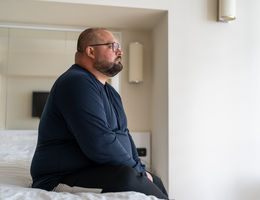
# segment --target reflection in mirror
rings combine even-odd
[[[65,30],[53,29],[49,30],[30,27],[22,28],[24,27],[9,28],[0,28],[0,129],[38,129],[39,118],[32,117],[32,91],[49,91],[56,79],[74,63],[74,57],[76,49],[77,40],[81,30]],[[120,78],[119,74],[108,81],[119,93],[119,84]],[[121,42],[121,32],[113,32],[117,40]]]

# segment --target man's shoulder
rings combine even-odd
[[[57,80],[58,85],[65,85],[78,86],[76,85],[83,87],[85,86],[86,87],[89,85],[95,85],[95,81],[89,72],[76,65],[72,65],[69,69],[60,76]]]
[[[73,79],[77,79],[92,80],[91,74],[86,70],[77,65],[73,64],[75,65],[73,65],[65,72],[59,77],[62,79],[66,79],[64,80],[70,79],[68,80]]]

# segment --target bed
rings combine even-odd
[[[75,199],[80,200],[146,200],[157,200],[159,199],[153,196],[148,196],[141,193],[135,192],[101,193],[100,194],[101,189],[89,189],[77,187],[70,187],[66,185],[60,184],[55,190],[50,192],[38,189],[34,189],[30,187],[32,182],[29,170],[31,161],[35,148],[37,140],[37,131],[0,131],[0,200],[36,200],[54,200],[58,199],[60,200],[64,199],[73,200]]]

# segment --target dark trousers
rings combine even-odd
[[[75,186],[89,188],[102,188],[102,193],[109,192],[113,192],[134,191],[143,193],[147,195],[153,195],[159,198],[164,199],[168,199],[168,195],[166,191],[160,178],[151,173],[153,179],[153,183],[145,176],[138,172],[134,169],[128,166],[122,165],[99,165],[94,167],[88,167],[76,172],[70,174],[65,176],[61,181],[64,184],[71,186]]]

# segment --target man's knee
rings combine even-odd
[[[119,185],[124,186],[122,187],[127,188],[129,189],[135,187],[135,186],[139,181],[140,177],[140,173],[139,173],[133,168],[125,165],[121,165],[118,170],[117,175],[118,173],[118,179],[115,181],[117,181]]]

